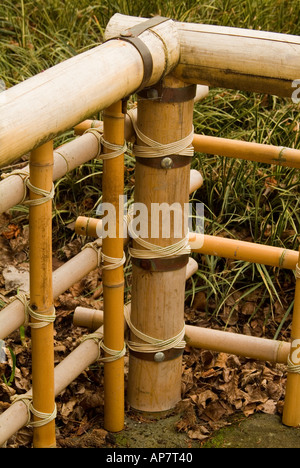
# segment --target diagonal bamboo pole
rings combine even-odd
[[[291,352],[289,356],[290,365],[288,369],[288,375],[286,389],[285,401],[282,421],[286,426],[299,427],[300,425],[300,406],[299,402],[300,396],[300,251],[299,253],[299,259],[297,269],[296,280],[295,299],[292,324],[291,339]]]
[[[103,279],[104,325],[104,345],[112,350],[121,351],[124,346],[124,321],[123,317],[124,305],[124,280],[123,265],[113,269],[104,269],[108,262],[104,262],[104,268],[102,273]],[[123,259],[123,219],[124,207],[119,205],[124,193],[124,153],[112,159],[104,160],[102,184],[103,192],[103,203],[110,203],[115,208],[115,233],[109,234],[103,238],[103,254],[109,257]],[[104,427],[111,432],[117,432],[122,430],[124,425],[124,358],[122,357],[114,361],[104,363]],[[122,111],[122,100],[106,109],[103,115],[104,125],[104,141],[120,146],[124,146],[124,115]]]
[[[29,212],[30,272],[30,306],[33,311],[43,316],[50,315],[53,311],[52,270],[52,199],[37,205],[30,205]],[[49,323],[41,328],[35,328],[33,324],[40,324],[41,320],[31,316],[32,327],[31,332],[32,360],[33,406],[38,412],[50,414],[53,412],[55,403],[54,388],[54,356],[53,323]],[[53,175],[53,142],[48,142],[30,153],[30,182],[32,186],[49,192],[51,191]],[[33,446],[37,448],[50,448],[56,446],[55,427],[55,419],[44,425],[34,427]],[[41,198],[41,196],[30,189],[30,198],[31,202]],[[42,419],[34,415],[35,422]]]

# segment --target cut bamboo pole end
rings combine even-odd
[[[43,316],[50,315],[54,311],[52,279],[52,199],[29,207],[29,214],[30,273],[30,306],[33,311]],[[54,382],[54,345],[53,340],[54,332],[52,322],[41,328],[35,328],[34,324],[39,324],[43,320],[31,317],[30,321],[34,323],[31,327],[32,355],[33,408],[39,412],[49,414],[53,413],[55,405]],[[30,153],[30,182],[32,186],[47,192],[51,192],[53,177],[53,142],[48,142]],[[41,426],[33,427],[33,446],[37,448],[50,448],[56,446],[55,425],[55,419]],[[37,194],[30,189],[30,202],[41,199],[41,194]],[[42,420],[34,414],[34,422]]]

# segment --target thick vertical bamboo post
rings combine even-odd
[[[300,406],[299,402],[300,398],[300,251],[299,253],[299,261],[296,270],[296,281],[295,298],[291,336],[291,351],[289,356],[288,373],[284,408],[282,421],[284,425],[295,427],[300,426]]]
[[[109,270],[103,269],[104,328],[104,345],[113,350],[122,350],[124,346],[124,279],[123,266]],[[105,255],[115,258],[123,258],[123,208],[122,203],[124,191],[124,154],[112,159],[104,160],[103,165],[103,203],[109,203],[115,207],[115,220],[116,226],[115,235],[109,235],[103,238],[102,250]],[[104,427],[111,432],[117,432],[122,430],[124,425],[124,357],[104,364]],[[124,142],[124,115],[122,111],[122,100],[104,110],[103,116],[104,128],[104,138],[107,142],[122,146]]]
[[[155,272],[147,269],[152,262],[137,261],[133,258],[131,317],[132,324],[141,332],[151,337],[163,340],[175,337],[184,327],[184,304],[186,267],[183,256],[179,256],[181,266],[171,267],[172,259],[164,259],[166,269],[154,268]],[[155,204],[169,204],[178,203],[182,209],[182,240],[187,232],[187,223],[183,220],[183,206],[189,202],[190,158],[171,155],[165,158],[136,158],[135,187],[135,203],[142,203],[148,209],[148,236],[145,240],[153,244],[166,247],[178,243],[179,239],[174,233],[176,228],[174,218],[170,223],[170,237],[164,238],[162,234],[162,221],[160,217],[158,238],[150,237],[154,221],[151,217],[151,207]],[[182,352],[173,349],[160,358],[156,353],[130,352],[128,390],[127,398],[131,407],[139,411],[160,412],[172,409],[181,399]],[[188,88],[183,82],[167,77],[163,84],[173,97],[165,100],[155,99],[156,90],[148,90],[149,99],[144,96],[139,98],[137,124],[139,130],[145,135],[159,143],[166,144],[184,139],[192,133],[194,96],[183,97]],[[137,342],[141,341],[131,332],[131,340]],[[141,249],[134,240],[133,247]],[[138,140],[139,146],[145,144]]]
[[[42,315],[51,315],[53,310],[52,265],[52,199],[38,205],[30,205],[29,221],[30,231],[30,307],[35,312]],[[41,328],[32,328],[31,332],[32,346],[32,369],[33,403],[34,409],[42,413],[51,414],[54,410],[55,401],[54,380],[54,355],[53,322]],[[30,182],[35,187],[50,192],[53,179],[53,142],[48,142],[31,152],[30,161]],[[34,427],[33,446],[37,448],[46,448],[55,447],[56,443],[55,432],[55,419],[40,427]],[[30,200],[40,199],[41,195],[34,193],[31,189],[30,194]],[[29,320],[33,323],[38,321],[35,317]],[[33,420],[40,420],[35,415]]]

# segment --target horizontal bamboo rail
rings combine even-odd
[[[90,248],[86,248],[70,260],[53,272],[53,297],[56,298],[63,293],[74,284],[80,281],[85,276],[92,271],[97,268],[98,262],[98,256],[94,249]],[[0,311],[0,339],[4,339],[20,327],[24,323],[25,317],[24,306],[19,300],[15,300]]]
[[[144,76],[144,63],[141,55],[135,47],[128,42],[117,40],[112,40],[81,54],[75,56],[5,91],[0,94],[0,167],[7,165],[38,146],[70,128],[99,111],[108,107],[117,101],[135,92],[143,82]],[[157,83],[164,75],[169,73],[179,61],[180,47],[178,40],[177,29],[174,22],[170,20],[154,27],[140,35],[140,39],[149,50],[153,63],[152,71],[147,86]],[[23,132],[16,132],[16,128],[20,128]]]
[[[235,260],[239,260],[251,263],[255,263],[292,270],[295,270],[298,260],[299,253],[293,250],[261,244],[221,237],[208,235],[202,235],[191,232],[189,235],[189,241],[192,252]],[[98,232],[101,232],[102,221],[94,218],[80,217],[76,220],[75,228],[75,232],[80,235],[85,235],[93,237],[98,237]],[[125,244],[129,239],[124,237]]]
[[[238,240],[221,237],[205,235],[190,233],[190,245],[193,252],[207,255],[211,255],[236,260],[240,260],[251,263],[263,264],[263,265],[295,270],[298,259],[298,252],[292,250]]]
[[[249,142],[202,135],[194,135],[193,144],[195,151],[198,152],[227,157],[277,165],[294,168],[300,168],[300,150],[289,148],[285,148],[272,145],[253,143],[255,142]]]
[[[55,150],[53,154],[54,161],[53,172],[53,181],[59,180],[66,174],[82,164],[86,163],[96,157],[99,149],[99,144],[95,136],[90,133],[88,133],[63,145]],[[7,211],[21,202],[24,196],[24,185],[22,177],[17,174],[19,170],[14,171],[7,177],[3,174],[5,178],[0,182],[0,213]],[[29,173],[29,164],[20,170],[23,174]]]
[[[224,331],[188,325],[184,326],[186,331],[185,338],[188,346],[198,349],[205,349],[218,352],[222,352],[248,358],[277,363],[286,364],[291,348],[291,344],[286,342],[250,336]],[[100,327],[103,323],[103,311],[99,310],[82,307],[77,307],[74,312],[73,322],[75,326],[87,327],[92,331]]]
[[[173,72],[176,77],[186,82],[205,85],[212,87],[219,87],[271,94],[291,98],[295,89],[292,86],[293,81],[300,78],[300,37],[298,36],[236,28],[211,25],[176,22],[180,45],[180,62]],[[112,17],[107,26],[106,33],[107,38],[117,36],[120,32],[137,24],[141,24],[146,19],[117,14]]]

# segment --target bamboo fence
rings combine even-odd
[[[175,240],[175,221],[167,239],[163,237],[162,222],[158,226],[159,238],[147,236],[143,243],[126,227],[125,235],[119,200],[124,191],[124,141],[132,141],[136,158],[135,201],[149,208],[153,203],[186,204],[190,194],[204,184],[201,174],[190,169],[192,151],[300,168],[300,150],[210,137],[193,134],[193,110],[195,101],[207,97],[209,85],[292,97],[292,82],[300,76],[300,37],[216,26],[179,23],[163,17],[147,20],[117,14],[107,24],[105,43],[58,65],[0,94],[0,167],[4,168],[30,151],[29,165],[5,176],[0,183],[0,213],[22,202],[29,204],[30,244],[30,301],[14,300],[0,312],[0,339],[5,338],[30,318],[32,345],[32,390],[15,401],[0,417],[0,445],[28,422],[34,427],[33,447],[55,447],[55,397],[85,369],[99,357],[99,345],[103,352],[104,372],[105,428],[114,433],[124,428],[124,365],[125,341],[129,348],[128,402],[134,410],[160,413],[173,408],[180,399],[182,356],[185,344],[265,360],[287,364],[288,376],[283,424],[296,427],[300,425],[299,396],[300,363],[298,350],[300,342],[299,310],[300,300],[300,271],[299,252],[230,239],[187,232],[186,218],[182,218],[182,234],[179,242]],[[195,271],[195,262],[188,256],[193,252],[296,270],[296,288],[291,343],[261,339],[184,325],[184,304],[185,282]],[[54,195],[52,182],[92,158],[103,158],[103,200],[116,208],[116,236],[99,239],[52,274],[51,202]],[[98,266],[103,269],[104,312],[76,308],[74,315],[74,324],[90,327],[94,333],[54,369],[53,340],[55,313],[53,299]],[[131,304],[124,305],[124,249],[128,243],[132,262]],[[97,236],[100,220],[81,218],[76,223],[77,234]],[[73,127],[78,138],[53,151],[53,138]],[[127,114],[127,97],[137,92],[137,108]],[[92,122],[89,117],[104,109],[103,121]],[[33,421],[28,421],[28,407],[33,414]],[[147,221],[150,228],[153,221],[150,216]],[[27,188],[31,197],[26,200]],[[125,340],[125,329],[130,336]]]

